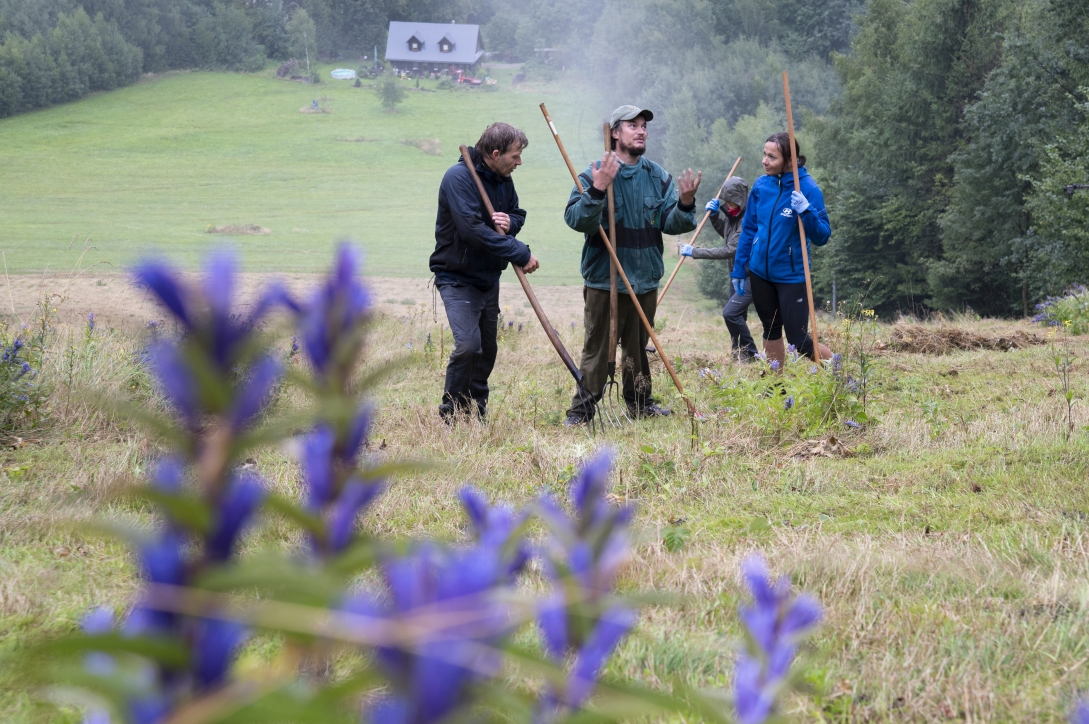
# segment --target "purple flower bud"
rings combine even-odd
[[[233,621],[214,619],[201,619],[197,625],[194,640],[194,658],[193,665],[195,677],[201,689],[207,690],[217,688],[225,679],[238,646],[244,641],[247,635],[247,630],[243,625]]]
[[[357,326],[370,311],[370,295],[357,279],[359,263],[358,252],[348,244],[340,246],[334,268],[323,286],[319,288],[301,314],[299,322],[303,348],[319,377],[324,377],[329,371],[328,367],[333,358],[333,351],[339,340],[351,338]]]
[[[359,409],[350,424],[344,450],[342,452],[342,457],[348,462],[353,464],[357,461],[359,453],[364,446],[369,434],[374,415],[374,406],[369,403],[364,403]]]
[[[332,453],[336,435],[332,429],[324,425],[320,425],[302,439],[301,464],[302,476],[307,489],[307,507],[312,511],[317,511],[332,500],[335,493],[334,489]]]
[[[770,364],[770,368],[774,371],[778,371],[780,368],[780,362],[777,360],[772,360]]]
[[[241,431],[263,407],[269,396],[270,391],[279,380],[282,373],[282,365],[275,357],[268,355],[258,360],[251,369],[248,379],[239,386],[230,414],[231,426],[234,431]]]
[[[264,487],[260,478],[252,472],[242,471],[233,477],[218,507],[217,516],[207,543],[208,554],[213,561],[226,561],[231,555],[237,538],[265,497]]]
[[[172,532],[167,532],[157,539],[148,542],[140,547],[139,554],[143,578],[154,584],[183,585],[186,577],[185,564],[183,553],[183,541],[180,535]]]
[[[742,563],[743,578],[754,599],[753,605],[740,607],[739,616],[756,648],[740,657],[735,669],[734,684],[735,700],[739,721],[748,724],[758,724],[766,720],[774,708],[776,693],[789,673],[795,654],[794,644],[801,635],[818,623],[822,615],[819,604],[811,597],[803,595],[791,600],[789,580],[785,577],[772,584],[762,559],[752,555]]]
[[[571,486],[570,493],[571,500],[579,514],[580,521],[587,524],[598,520],[604,512],[603,508],[607,505],[604,500],[608,476],[615,456],[611,450],[604,449],[582,466]]]
[[[199,403],[197,391],[197,384],[189,368],[176,345],[165,341],[152,343],[148,351],[148,355],[152,373],[156,378],[163,394],[181,417],[186,426],[192,428],[196,426],[199,416]]]
[[[137,284],[143,285],[155,295],[167,310],[187,327],[191,325],[191,316],[186,299],[186,293],[180,281],[176,278],[174,270],[161,261],[153,261],[149,260],[139,263],[134,271],[134,278]]]
[[[350,541],[356,519],[360,511],[369,506],[383,490],[385,486],[380,483],[371,483],[365,484],[358,481],[351,481],[345,487],[332,512],[329,524],[329,543],[333,552],[338,552],[344,549]]]
[[[1089,724],[1089,700],[1082,698],[1078,702],[1074,710],[1070,716],[1070,724]]]
[[[618,607],[609,610],[604,613],[584,645],[577,655],[566,685],[564,703],[571,708],[580,707],[589,697],[605,662],[622,639],[635,624],[636,616],[632,610]]]
[[[93,332],[96,327],[96,316],[93,312],[88,314],[87,321],[87,328],[89,332]]]
[[[546,652],[555,659],[562,659],[566,654],[569,646],[566,601],[562,593],[556,593],[540,602],[537,608],[537,622],[540,627],[545,646]]]
[[[795,402],[793,396],[788,396],[784,403],[784,410],[790,410],[794,406]]]
[[[860,429],[861,425],[857,422],[852,420],[846,420],[845,425],[854,429]]]
[[[180,492],[184,477],[184,465],[175,457],[165,457],[156,462],[151,473],[150,480],[153,487],[160,492],[170,494],[176,494]]]

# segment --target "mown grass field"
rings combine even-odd
[[[651,607],[610,665],[610,673],[666,688],[677,677],[699,686],[727,687],[738,638],[739,562],[754,550],[820,600],[828,615],[799,664],[817,694],[789,700],[792,720],[832,722],[1060,722],[1089,682],[1089,565],[1086,414],[1078,402],[1071,437],[1048,344],[1008,352],[964,351],[941,356],[878,351],[869,428],[812,435],[779,434],[725,411],[726,401],[700,369],[712,368],[758,395],[767,384],[755,367],[731,367],[721,317],[691,289],[690,268],[678,280],[659,316],[661,336],[696,404],[708,417],[694,431],[683,414],[591,436],[559,424],[573,388],[514,286],[504,292],[504,318],[526,324],[501,338],[489,426],[445,427],[435,414],[450,337],[431,314],[421,280],[377,279],[380,314],[374,326],[368,367],[396,358],[405,362],[377,393],[380,417],[375,435],[392,457],[433,459],[439,467],[400,478],[363,524],[382,535],[464,536],[455,493],[466,480],[515,505],[561,489],[579,461],[602,444],[616,449],[615,494],[639,504],[636,557],[624,576],[624,588],[677,594],[678,605]],[[0,245],[13,272],[71,266],[70,237],[91,234],[99,257],[119,266],[153,246],[190,267],[209,245],[228,241],[241,251],[248,272],[290,271],[299,287],[313,281],[304,274],[325,267],[337,236],[352,235],[368,250],[367,272],[384,277],[423,277],[432,240],[436,183],[461,142],[474,140],[483,122],[500,116],[530,130],[531,145],[516,179],[530,216],[527,237],[543,260],[536,281],[568,347],[577,355],[579,292],[576,282],[578,239],[561,225],[569,179],[541,122],[536,103],[546,100],[576,157],[580,104],[574,92],[554,86],[492,93],[410,93],[397,115],[382,112],[372,91],[325,83],[331,114],[300,115],[312,89],[267,77],[197,73],[168,76],[78,103],[0,122]],[[75,711],[55,711],[12,683],[8,657],[27,641],[72,627],[91,604],[125,605],[138,583],[127,548],[88,528],[103,519],[149,525],[148,509],[118,497],[118,490],[143,475],[158,444],[127,420],[95,411],[81,396],[85,391],[155,400],[135,354],[143,347],[142,320],[107,316],[89,342],[78,316],[101,308],[62,301],[40,380],[52,390],[44,428],[3,440],[0,457],[0,662],[0,722],[78,722]],[[277,491],[298,493],[298,468],[285,451],[273,447],[256,456],[256,467]],[[248,550],[299,544],[282,524],[270,519],[246,539]],[[222,238],[203,233],[207,224],[266,225],[272,235]],[[965,319],[955,324],[993,337],[1026,326]],[[581,124],[586,152],[596,151],[599,111],[588,105]],[[439,137],[443,155],[430,157],[402,140]],[[662,539],[675,522],[687,531],[687,543],[670,553]],[[660,363],[653,379],[657,393],[680,411]],[[287,389],[278,406],[285,413],[303,404],[301,392]],[[270,655],[277,644],[260,639],[243,660]],[[86,285],[109,291],[124,284],[116,275]],[[1077,362],[1073,391],[1085,397],[1083,362]],[[1070,343],[1081,361],[1089,354],[1089,339]],[[13,304],[29,321],[25,298]]]
[[[313,86],[277,79],[274,74],[180,73],[151,78],[130,87],[65,105],[0,121],[0,245],[11,273],[70,266],[70,240],[91,238],[97,251],[88,258],[120,267],[151,248],[189,265],[211,245],[229,243],[241,251],[252,271],[316,271],[337,238],[352,237],[368,250],[370,273],[386,276],[429,276],[426,262],[433,247],[438,185],[443,173],[458,158],[458,144],[473,144],[487,123],[502,119],[525,129],[531,141],[515,180],[529,220],[522,237],[543,262],[538,278],[543,283],[577,283],[580,238],[563,224],[562,211],[572,184],[537,105],[546,101],[576,165],[600,155],[600,121],[608,114],[599,97],[583,94],[562,83],[528,83],[512,91],[510,68],[492,71],[499,81],[494,93],[481,88],[434,92],[435,81],[405,82],[406,97],[393,114],[385,112],[375,90],[329,79],[330,65],[319,69],[326,82]],[[268,228],[272,234],[253,236],[208,235],[207,228],[247,224]],[[414,144],[437,138],[439,155],[426,153]],[[329,113],[299,113],[316,98]]]

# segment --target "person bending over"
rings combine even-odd
[[[808,330],[808,304],[798,220],[800,214],[808,242],[819,247],[827,244],[832,234],[822,192],[805,168],[805,159],[796,140],[792,155],[787,132],[772,134],[765,144],[762,162],[766,175],[756,180],[750,193],[731,276],[740,294],[751,288],[752,300],[763,327],[764,348],[769,361],[778,361],[781,371],[786,355],[783,333],[800,355],[813,357],[813,342]],[[795,158],[798,164],[799,189],[794,188],[793,171]],[[831,358],[831,352],[821,344],[821,358]]]
[[[710,223],[724,241],[723,246],[712,248],[701,248],[686,244],[681,246],[680,255],[700,259],[725,260],[732,266],[738,245],[749,190],[747,182],[742,177],[732,176],[724,184],[718,195],[707,203],[705,210],[711,212]],[[742,285],[732,279],[733,293],[721,312],[730,335],[733,355],[742,362],[749,362],[757,355],[758,351],[747,324],[747,315],[752,299],[750,283]],[[740,286],[744,293],[738,292]]]
[[[599,399],[607,377],[607,361],[616,350],[608,350],[609,320],[610,256],[598,232],[599,225],[608,230],[607,214],[603,214],[608,185],[613,182],[616,220],[616,253],[647,318],[653,324],[659,283],[664,271],[662,233],[676,235],[695,229],[695,197],[701,176],[688,169],[675,180],[657,164],[643,157],[646,147],[647,123],[653,119],[652,111],[629,105],[614,109],[611,118],[612,150],[579,175],[585,192],[573,188],[565,213],[566,224],[584,235],[581,270],[584,281],[584,344],[580,366],[586,389]],[[621,364],[624,400],[634,416],[662,416],[671,412],[653,400],[649,364],[645,347],[649,337],[619,276],[618,335],[622,350]],[[568,426],[586,424],[594,415],[594,409],[576,392],[564,424]]]
[[[435,231],[436,244],[430,263],[454,339],[454,347],[447,364],[443,396],[439,409],[440,417],[449,424],[461,413],[475,412],[483,422],[486,418],[489,391],[488,380],[497,356],[497,329],[499,309],[499,279],[508,262],[518,266],[528,275],[540,266],[527,245],[514,238],[525,224],[526,212],[520,208],[511,175],[521,163],[521,152],[529,144],[525,134],[511,125],[499,122],[488,126],[469,153],[496,213],[489,219],[469,169],[461,158],[445,174],[439,188],[438,209]]]

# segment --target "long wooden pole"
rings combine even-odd
[[[801,214],[797,214],[808,303],[813,351],[813,360],[819,362],[821,358],[820,352],[811,277],[806,237]],[[798,164],[790,95],[787,70],[782,73],[787,119],[789,140],[791,155],[793,159],[793,169],[794,189],[800,192]]]
[[[626,286],[628,293],[639,316],[659,356],[667,370],[675,386],[685,402],[689,413],[694,417],[698,416],[696,409],[685,393],[675,371],[642,308],[630,282],[617,256],[614,248],[603,228],[599,225],[599,234],[604,243],[619,274]],[[544,103],[540,103],[540,107],[563,158],[576,185],[580,192],[584,192],[584,188],[549,115]]]
[[[668,279],[658,298],[657,303],[660,305],[672,282],[687,257],[681,256],[672,273]],[[689,243],[694,243],[705,225],[711,216],[711,212],[707,211],[702,219]],[[732,177],[742,159],[739,156],[727,176],[727,180]],[[721,197],[722,191],[725,185],[726,181],[724,181],[717,196]]]
[[[610,382],[615,381],[616,352],[618,337],[618,291],[617,266],[610,257],[610,289],[609,293],[610,315],[608,342],[609,346],[607,367]],[[616,239],[616,230],[614,186],[611,182],[607,190],[607,207],[610,239],[615,249]],[[604,141],[604,150],[607,152],[611,150],[611,128],[607,122],[603,125]]]
[[[560,356],[563,362],[581,387],[582,377],[581,373],[546,316],[522,269],[516,265],[511,264],[527,296],[536,315],[541,323],[548,338]],[[461,145],[460,150],[462,157],[474,180],[490,221],[495,212],[484,187],[476,171],[468,149],[465,145]]]

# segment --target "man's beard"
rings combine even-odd
[[[618,146],[620,151],[630,156],[639,157],[644,154],[646,149],[645,145],[641,147],[634,147],[618,142]]]

